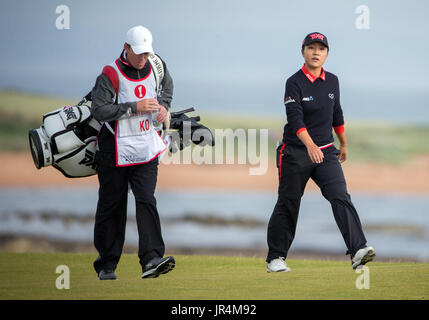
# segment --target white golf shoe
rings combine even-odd
[[[360,265],[364,265],[374,259],[376,255],[374,247],[368,246],[359,250],[358,250],[352,259],[352,268],[355,269]]]
[[[292,270],[286,265],[285,259],[284,257],[280,257],[270,261],[267,265],[267,272],[288,272]]]

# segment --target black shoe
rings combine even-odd
[[[98,275],[98,279],[101,280],[117,280],[117,279],[116,275],[115,275],[113,270],[101,270]]]
[[[175,267],[175,260],[173,256],[167,256],[169,257],[162,258],[158,257],[154,258],[151,260],[143,267],[143,271],[142,278],[155,278],[162,274],[168,273],[170,271]]]

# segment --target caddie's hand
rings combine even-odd
[[[340,146],[340,154],[338,155],[338,159],[340,162],[341,163],[345,162],[347,159],[347,147],[345,146]]]
[[[157,117],[156,120],[158,123],[162,123],[166,120],[167,116],[168,113],[166,108],[164,106],[160,105],[159,112]]]
[[[160,109],[160,105],[159,105],[157,100],[155,99],[143,99],[138,101],[137,102],[137,112],[140,113],[150,113],[158,111]]]
[[[323,152],[321,151],[317,145],[314,144],[308,147],[307,146],[307,151],[310,158],[313,163],[322,163],[324,158]]]

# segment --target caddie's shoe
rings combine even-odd
[[[115,275],[113,270],[101,270],[98,275],[98,279],[101,280],[117,280],[117,279],[116,275]]]
[[[285,259],[284,257],[280,257],[270,261],[267,265],[267,272],[288,272],[292,270],[286,265]]]
[[[364,265],[374,259],[376,255],[374,247],[368,246],[359,250],[358,250],[352,259],[352,268],[355,269],[360,265]]]
[[[162,274],[168,273],[170,271],[175,267],[175,260],[173,256],[170,256],[162,258],[158,257],[154,258],[147,263],[143,268],[143,271],[142,278],[155,278]]]

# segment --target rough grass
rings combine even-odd
[[[136,255],[123,254],[116,273],[119,281],[98,281],[91,262],[97,257],[93,254],[57,253],[0,253],[0,299],[114,299],[169,300],[260,300],[321,299],[337,300],[350,299],[428,299],[429,289],[429,263],[403,263],[373,262],[368,265],[370,273],[370,288],[357,290],[355,283],[359,275],[352,269],[349,261],[313,260],[291,260],[287,263],[293,270],[289,273],[267,274],[264,259],[247,257],[200,256],[176,255],[176,267],[172,272],[155,279],[141,279],[141,269]],[[55,285],[58,275],[55,268],[59,265],[68,265],[70,272],[70,289],[58,290]]]

